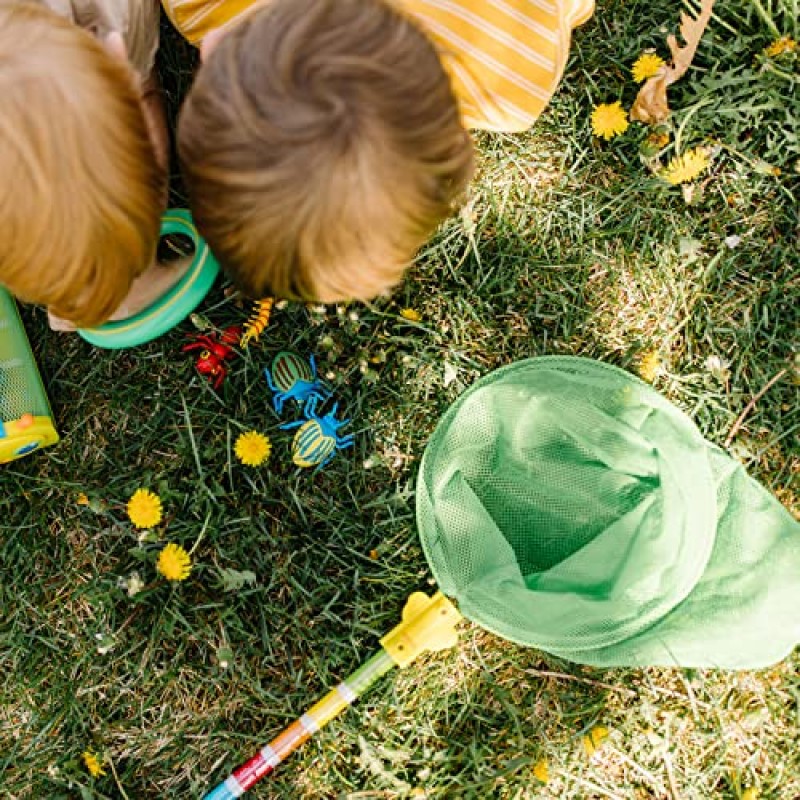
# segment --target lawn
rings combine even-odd
[[[650,130],[638,123],[609,141],[593,137],[589,117],[597,103],[634,102],[631,65],[646,48],[668,57],[665,34],[677,29],[679,5],[606,0],[576,37],[567,73],[554,101],[533,131],[521,136],[481,135],[479,171],[464,209],[442,227],[396,294],[369,306],[311,307],[279,304],[263,337],[233,362],[223,391],[215,393],[181,350],[189,332],[241,323],[249,308],[219,284],[191,321],[148,346],[120,352],[95,350],[77,337],[49,332],[42,311],[25,308],[24,317],[63,439],[58,446],[0,469],[0,795],[16,800],[185,798],[201,796],[378,648],[410,592],[434,586],[415,531],[413,497],[419,460],[438,418],[465,388],[496,367],[533,355],[570,354],[598,358],[642,375],[694,419],[708,440],[723,446],[796,515],[800,512],[800,268],[796,195],[800,187],[799,50],[764,53],[781,36],[799,40],[797,0],[720,0],[690,72],[669,90],[673,119],[661,142],[661,165],[690,148],[704,147],[711,163],[691,185],[669,185],[640,153]],[[464,625],[458,646],[391,675],[252,792],[253,798],[673,798],[800,799],[800,654],[766,671],[737,673],[672,669],[602,670],[574,665]],[[295,469],[262,373],[276,352],[289,348],[315,356],[352,422],[355,443],[320,473]],[[167,31],[161,64],[172,115],[191,77],[191,54]],[[124,505],[140,486],[160,494],[165,522],[144,537],[128,521]],[[272,438],[272,458],[261,468],[244,467],[233,454],[235,438],[244,430],[259,430]],[[189,549],[195,566],[185,582],[166,583],[153,567],[167,540]],[[81,758],[87,749],[99,755],[105,774],[92,779]],[[176,179],[173,202],[186,203]]]

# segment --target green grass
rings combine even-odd
[[[627,69],[644,47],[664,48],[664,28],[673,29],[678,9],[609,0],[580,34],[560,92],[534,131],[524,136],[481,136],[480,170],[465,210],[445,225],[396,294],[371,306],[314,312],[296,305],[277,310],[262,343],[234,363],[224,392],[215,396],[180,350],[190,324],[137,351],[105,352],[47,330],[43,313],[28,309],[25,317],[63,438],[60,446],[2,468],[0,491],[0,795],[15,799],[199,797],[376,649],[411,590],[433,587],[414,527],[414,478],[427,438],[446,407],[480,375],[516,359],[539,354],[580,354],[636,370],[644,354],[658,353],[657,387],[694,418],[707,438],[722,445],[749,400],[783,369],[788,370],[747,416],[729,450],[794,512],[800,511],[798,484],[800,268],[797,247],[797,58],[779,63],[794,82],[759,71],[759,53],[779,32],[796,35],[791,2],[725,4],[705,37],[696,68],[669,94],[684,147],[708,145],[716,154],[691,203],[650,174],[638,158],[640,127],[605,145],[592,138],[587,119],[593,104],[636,95]],[[772,800],[800,798],[800,657],[755,674],[653,669],[604,671],[576,666],[465,626],[460,646],[390,677],[253,792],[253,797],[316,798],[523,798],[740,798],[749,786]],[[318,475],[293,469],[261,372],[274,353],[287,347],[316,354],[353,420],[357,443]],[[124,503],[140,485],[160,492],[168,518],[158,536],[196,550],[193,575],[175,589],[154,581],[158,541],[140,541],[125,519]],[[247,471],[231,454],[237,432],[251,427],[270,434],[275,448],[268,468]],[[172,115],[192,73],[187,51],[171,36],[162,64]],[[219,327],[241,321],[245,312],[218,287],[200,311]],[[79,761],[87,747],[105,755],[114,772],[93,782]],[[590,760],[582,750],[581,735],[597,723],[610,728],[610,739]],[[252,570],[257,582],[226,592],[222,570]],[[131,599],[119,584],[137,571],[146,589]],[[531,770],[542,757],[550,764],[550,783],[538,784]],[[397,316],[405,306],[422,312],[418,325]],[[76,505],[78,491],[93,499],[93,508]],[[743,107],[740,78],[754,109]]]

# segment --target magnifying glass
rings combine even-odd
[[[88,342],[98,347],[109,349],[124,349],[144,344],[159,337],[183,321],[203,300],[211,288],[219,272],[219,265],[194,224],[189,211],[181,209],[172,209],[167,211],[162,220],[160,235],[182,234],[190,238],[194,246],[194,257],[188,270],[172,288],[150,306],[137,314],[125,319],[108,322],[93,328],[78,329],[79,335]]]

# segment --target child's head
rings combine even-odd
[[[473,171],[473,145],[461,122],[457,103],[437,53],[423,31],[383,0],[273,0],[254,8],[221,37],[207,56],[183,109],[179,126],[179,149],[195,218],[202,233],[240,287],[253,296],[276,295],[323,301],[370,298],[396,284],[416,252],[450,211]]]
[[[79,27],[37,4],[0,1],[0,263],[0,281],[22,300],[48,305],[55,314],[80,325],[95,324],[108,318],[126,295],[134,278],[148,267],[155,253],[165,180],[164,170],[156,164],[135,76],[128,65]]]

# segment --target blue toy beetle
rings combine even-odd
[[[310,357],[310,364],[293,352],[283,351],[277,354],[273,360],[271,368],[265,369],[264,373],[269,386],[273,393],[273,406],[277,414],[281,414],[284,404],[289,398],[293,398],[301,405],[313,398],[325,399],[329,396],[320,380],[318,379],[314,357]]]
[[[310,397],[304,408],[304,415],[306,419],[281,425],[282,429],[299,428],[292,443],[292,454],[295,465],[305,468],[316,466],[319,471],[335,456],[336,451],[353,446],[355,437],[351,434],[341,437],[337,433],[339,428],[349,423],[351,420],[336,420],[337,402],[333,407],[330,413],[321,417],[316,415],[316,406],[320,396],[315,395]]]

